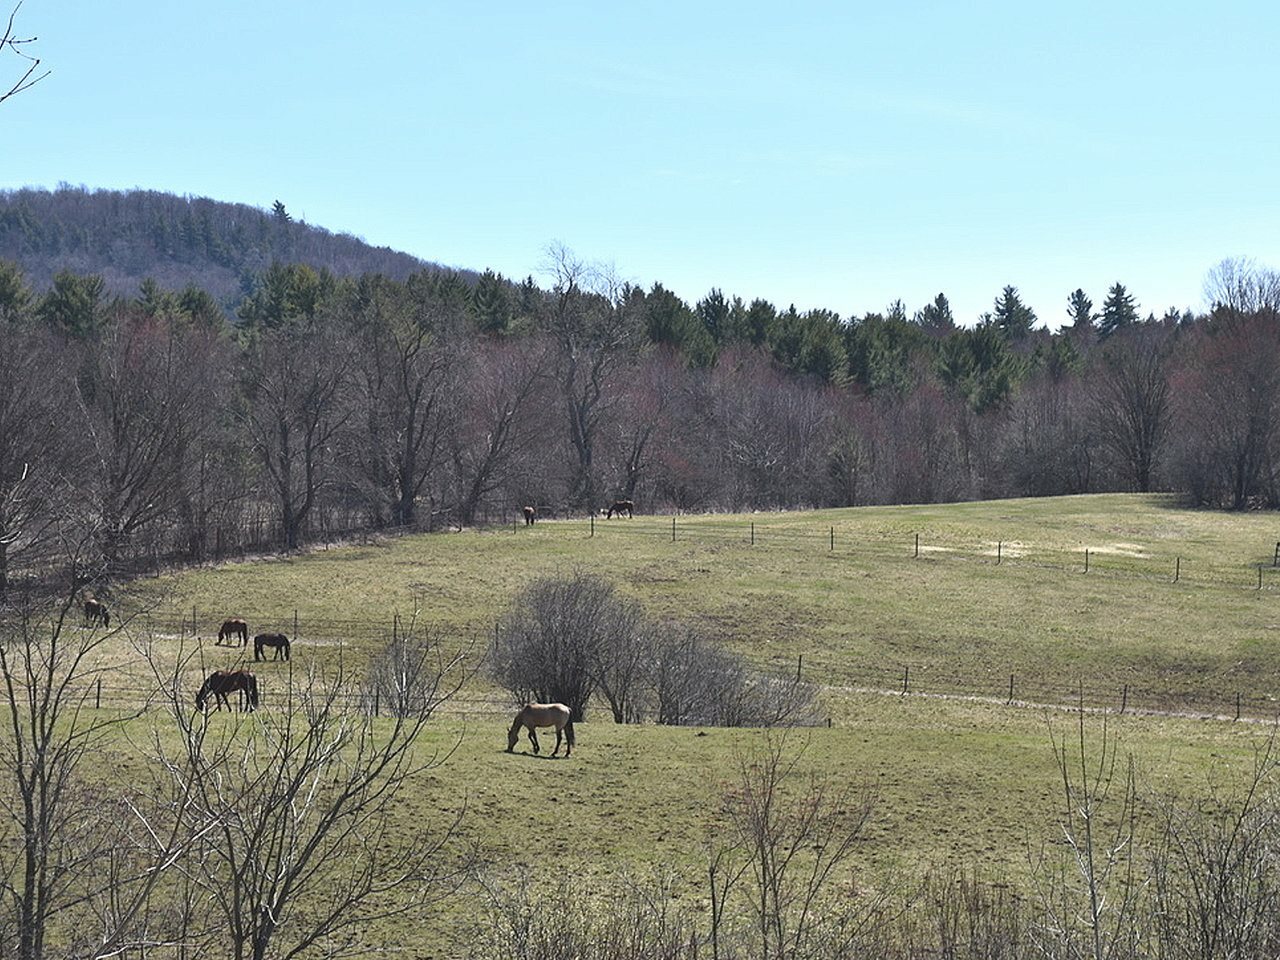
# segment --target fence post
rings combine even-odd
[[[1260,591],[1262,590],[1263,582],[1263,568],[1261,564],[1258,567],[1258,579],[1257,590]]]
[[[834,551],[834,525],[830,529],[830,551]]]
[[[95,710],[100,708],[101,695],[102,681],[100,677],[96,681],[95,702]]]
[[[593,511],[590,516],[590,537],[594,539],[594,525],[595,515]]]
[[[803,656],[801,653],[798,657],[796,673],[796,681],[799,682],[801,678],[802,664],[803,660]]]
[[[1014,681],[1015,677],[1011,673],[1009,680],[1009,691],[1007,703],[1011,704],[1014,697]]]
[[[1085,550],[1085,554],[1084,573],[1088,574],[1089,570],[1090,551],[1088,547]]]
[[[1002,558],[1002,541],[998,541],[997,550],[997,565],[1001,564]]]
[[[917,558],[919,557],[919,535],[917,532],[915,535],[915,546],[914,557]]]
[[[1180,556],[1176,558],[1175,565],[1175,575],[1173,581],[1175,583],[1179,582],[1180,576]]]
[[[902,689],[902,694],[904,695],[908,692],[909,684],[909,665],[904,667],[904,673]]]
[[[398,641],[398,613],[393,613],[393,643]]]
[[[1241,694],[1237,691],[1236,698],[1236,703],[1235,720],[1238,721],[1241,715]]]
[[[754,547],[755,541],[754,524],[753,520],[750,524],[750,542]]]
[[[1280,567],[1280,542],[1277,542],[1273,559],[1273,567]]]
[[[1122,698],[1122,702],[1119,713],[1124,714],[1127,707],[1127,697],[1129,686],[1126,682],[1123,687]]]
[[[676,518],[673,514],[672,519],[672,542],[676,542]]]

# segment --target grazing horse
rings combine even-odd
[[[634,505],[633,500],[616,500],[608,509],[606,519],[612,518],[615,512],[620,518],[624,510],[629,518],[633,517]]]
[[[526,525],[533,525],[535,521],[537,512],[536,508],[533,506],[524,506],[522,509]]]
[[[207,676],[195,698],[195,705],[198,710],[205,710],[208,699],[211,695],[215,698],[216,709],[220,710],[224,704],[231,710],[228,698],[229,693],[237,692],[241,693],[240,704],[241,711],[252,711],[257,707],[259,700],[257,681],[253,674],[245,671],[215,671]]]
[[[275,655],[273,659],[279,659],[290,660],[290,641],[284,634],[274,633],[258,634],[254,638],[254,661],[265,659],[264,647],[271,647],[275,649]]]
[[[246,646],[248,642],[249,629],[245,620],[237,618],[225,620],[218,633],[218,643],[221,644],[226,640],[230,641],[237,637],[240,641],[239,646]]]
[[[87,598],[84,602],[84,620],[85,626],[100,624],[107,629],[110,625],[110,613],[105,603],[93,598]]]
[[[563,704],[557,703],[544,704],[532,703],[525,705],[515,716],[509,731],[507,752],[513,752],[519,737],[520,726],[526,727],[535,755],[541,752],[535,729],[539,727],[555,727],[557,736],[556,746],[551,756],[555,757],[559,751],[563,737],[567,742],[565,757],[570,756],[575,740],[574,729],[569,708]]]

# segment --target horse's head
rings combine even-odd
[[[204,710],[207,699],[208,687],[207,681],[199,690],[195,696],[195,706],[197,710]]]
[[[513,752],[519,737],[519,729],[520,723],[518,717],[509,730],[507,752]]]

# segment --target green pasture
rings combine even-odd
[[[1128,494],[931,506],[879,507],[809,512],[690,516],[671,517],[553,521],[535,525],[408,537],[315,551],[288,558],[228,564],[140,582],[123,604],[151,609],[161,632],[190,635],[192,618],[213,662],[235,659],[241,652],[207,646],[223,616],[246,616],[253,630],[292,630],[296,612],[302,657],[361,656],[414,611],[451,643],[470,641],[482,651],[495,621],[517,591],[535,577],[581,567],[607,577],[657,616],[694,622],[761,666],[793,671],[802,657],[804,675],[832,687],[898,689],[909,670],[909,689],[1007,698],[1011,675],[1016,699],[1073,703],[1081,687],[1090,703],[1119,705],[1127,684],[1129,705],[1233,715],[1238,694],[1245,714],[1271,716],[1280,684],[1280,571],[1271,566],[1280,525],[1272,514],[1228,515],[1177,508],[1168,498]]]
[[[1160,496],[1095,496],[970,504],[678,518],[656,517],[594,522],[577,520],[399,538],[187,571],[118,587],[109,599],[130,625],[106,655],[130,665],[140,690],[146,683],[136,645],[151,642],[160,662],[180,651],[196,656],[191,670],[231,664],[247,654],[212,643],[223,617],[244,616],[254,631],[298,629],[292,671],[360,661],[414,613],[449,645],[470,644],[475,667],[496,621],[517,591],[535,577],[580,567],[607,577],[656,616],[695,622],[762,668],[801,672],[822,687],[822,711],[832,725],[790,732],[791,749],[804,749],[802,768],[876,795],[875,812],[857,861],[871,883],[961,864],[1016,881],[1027,876],[1029,855],[1057,842],[1061,781],[1053,762],[1049,734],[1073,731],[1073,715],[1054,706],[1077,701],[1116,708],[1128,683],[1127,713],[1105,715],[1108,731],[1135,760],[1145,797],[1194,793],[1244,776],[1269,728],[1280,678],[1280,572],[1269,567],[1280,527],[1272,514],[1227,515],[1183,510]],[[504,753],[507,707],[480,672],[436,722],[428,749],[457,742],[457,748],[396,811],[398,831],[441,827],[465,804],[464,835],[495,878],[556,876],[546,887],[546,909],[553,909],[561,879],[586,896],[600,893],[623,872],[671,867],[681,879],[677,889],[696,903],[705,842],[726,832],[722,798],[763,731],[614,726],[597,709],[578,727],[578,748],[568,761]],[[458,956],[482,915],[484,896],[477,885],[440,905],[429,919],[373,930],[369,941],[423,956]],[[256,667],[268,709],[287,681],[289,666],[270,662]],[[909,667],[911,696],[891,696]],[[1102,714],[1089,714],[1090,736],[1101,736]],[[1240,692],[1246,720],[1222,720],[1232,714]],[[1016,702],[1006,705],[1010,674]]]
[[[524,876],[534,881],[547,910],[555,909],[563,888],[579,899],[602,898],[624,873],[639,879],[656,870],[673,870],[682,902],[700,907],[707,843],[730,836],[722,800],[766,735],[765,731],[618,726],[598,720],[578,725],[578,745],[570,759],[532,756],[524,739],[514,755],[505,753],[505,717],[442,717],[421,749],[449,755],[395,811],[394,835],[442,829],[465,809],[458,853],[472,846],[486,877],[509,884]],[[996,708],[989,705],[911,697],[862,696],[846,700],[840,726],[789,731],[786,750],[802,754],[793,788],[800,789],[810,773],[827,778],[833,790],[869,791],[874,799],[872,820],[854,862],[861,883],[875,885],[910,883],[927,871],[962,865],[1017,885],[1030,879],[1031,861],[1060,842],[1061,781],[1051,750],[1050,734],[1075,738],[1076,720],[1069,712]],[[1211,779],[1220,786],[1246,777],[1270,727],[1256,723],[1126,716],[1107,718],[1107,735],[1135,761],[1145,809],[1162,797],[1201,794]],[[388,922],[368,932],[369,947],[393,947],[418,958],[463,956],[484,915],[486,895],[480,883],[465,882],[424,916]],[[1093,751],[1101,744],[1103,719],[1092,716],[1085,728]],[[131,776],[137,762],[103,766],[113,776]],[[138,729],[163,715],[150,714],[133,724],[134,739],[147,741]],[[211,714],[212,723],[236,724],[237,717]]]

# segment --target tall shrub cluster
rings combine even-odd
[[[667,725],[770,726],[803,724],[814,721],[815,687],[797,677],[781,677],[754,671],[739,657],[690,627],[655,622],[635,602],[619,597],[611,583],[598,576],[580,571],[537,579],[520,592],[498,625],[488,663],[490,675],[517,702],[560,702],[569,707],[574,720],[582,719],[593,697],[607,707],[615,723],[654,722]]]

